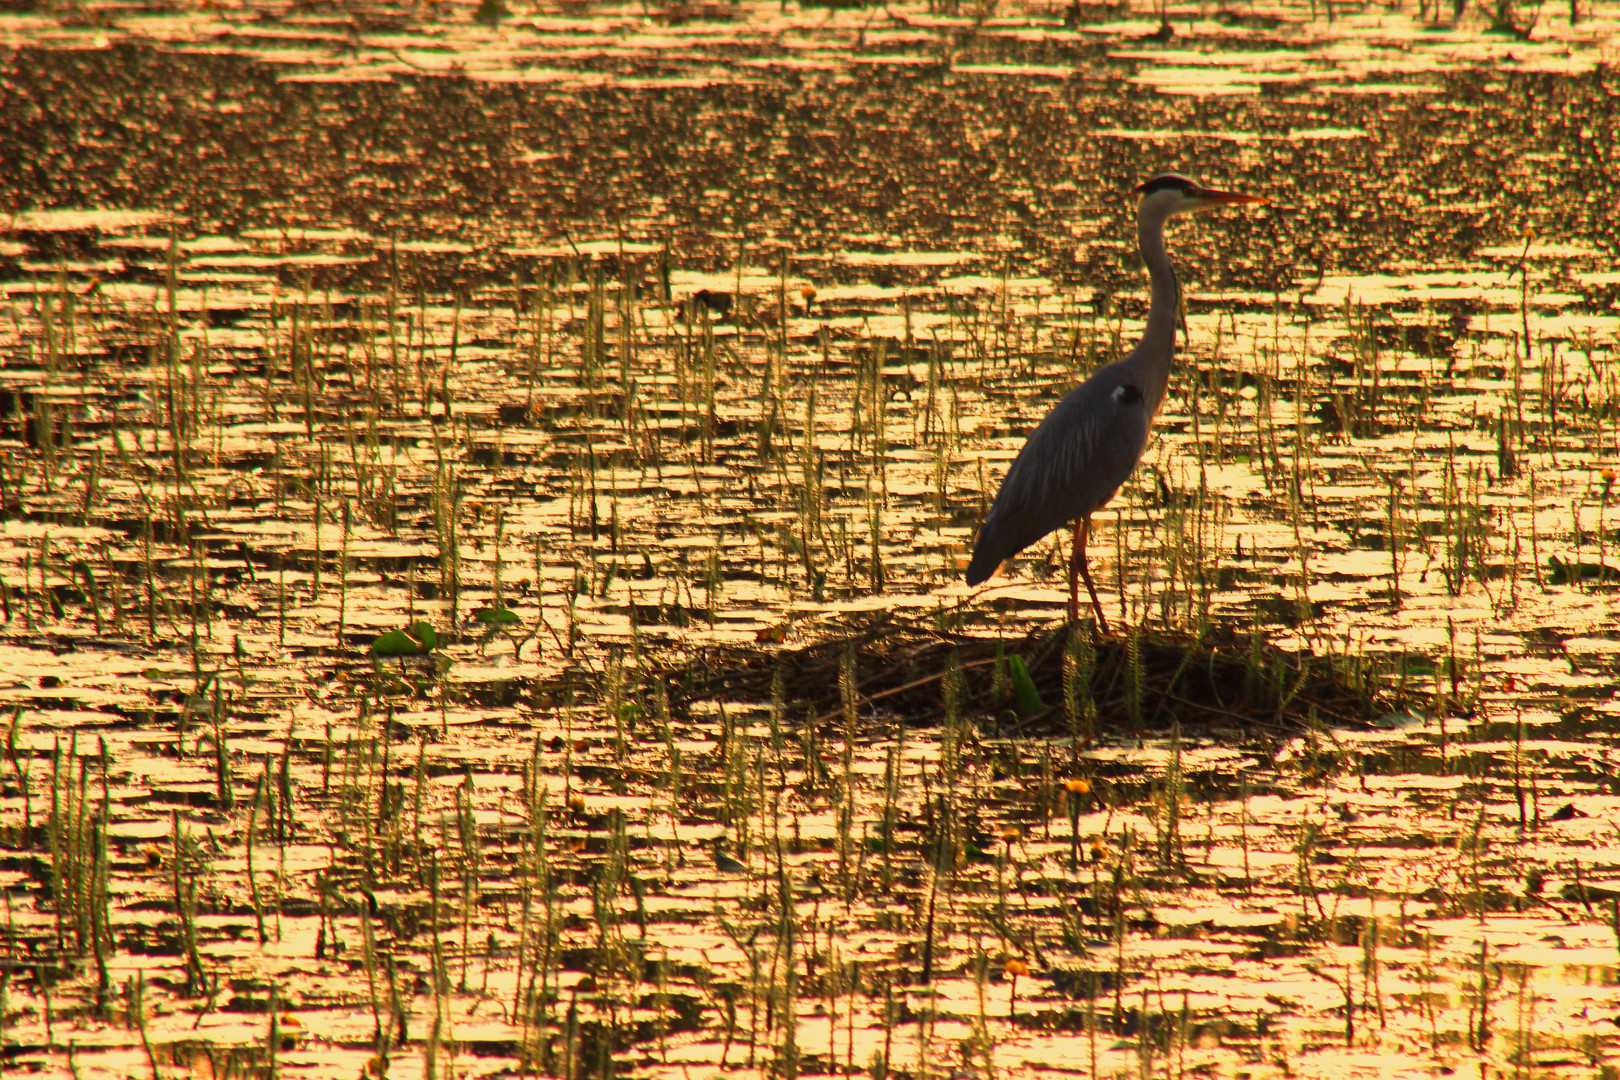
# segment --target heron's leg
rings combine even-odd
[[[1069,613],[1071,621],[1078,621],[1078,588],[1079,578],[1084,580],[1094,607],[1098,628],[1104,634],[1108,633],[1107,623],[1099,597],[1089,571],[1086,550],[1090,521],[1089,515],[1083,515],[1074,521],[1074,544],[1070,562],[1069,579],[1070,588]]]
[[[1078,593],[1080,568],[1084,559],[1084,538],[1088,525],[1088,518],[1082,516],[1076,518],[1073,523],[1073,544],[1068,569],[1068,618],[1071,623],[1078,621]]]

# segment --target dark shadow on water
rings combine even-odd
[[[1325,727],[1367,728],[1411,705],[1389,690],[1376,662],[1365,656],[1322,655],[1279,648],[1257,631],[1246,636],[1230,628],[1211,629],[1203,635],[1140,627],[1122,635],[1098,636],[1090,622],[1037,628],[1021,639],[1010,640],[943,631],[922,622],[888,618],[799,648],[713,647],[661,672],[673,709],[685,716],[693,703],[717,700],[782,704],[790,716],[835,722],[852,703],[867,728],[873,717],[919,727],[970,719],[983,723],[986,735],[1069,737],[1085,742],[1181,732],[1244,742]]]

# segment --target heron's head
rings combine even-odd
[[[1143,211],[1156,210],[1166,217],[1177,214],[1192,213],[1227,205],[1264,204],[1269,201],[1265,197],[1205,187],[1180,174],[1166,173],[1154,177],[1137,186],[1135,190],[1140,198],[1139,208]]]

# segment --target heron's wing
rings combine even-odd
[[[1111,499],[1133,471],[1146,445],[1150,417],[1141,391],[1116,365],[1099,371],[1060,402],[1029,437],[1010,468],[978,536],[966,578],[971,585],[987,579],[1001,562],[1079,517],[1093,513]]]

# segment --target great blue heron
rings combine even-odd
[[[1206,188],[1179,174],[1161,174],[1136,187],[1138,247],[1151,279],[1151,303],[1142,339],[1126,357],[1100,368],[1063,398],[1033,431],[1015,459],[978,534],[965,579],[971,586],[983,582],[1007,559],[1066,524],[1073,523],[1074,539],[1069,568],[1069,619],[1078,620],[1078,582],[1083,577],[1091,598],[1099,627],[1106,634],[1107,624],[1085,557],[1091,515],[1108,503],[1132,473],[1145,449],[1150,423],[1161,406],[1174,356],[1179,288],[1164,242],[1164,225],[1170,217],[1225,205],[1266,203],[1264,197]]]

